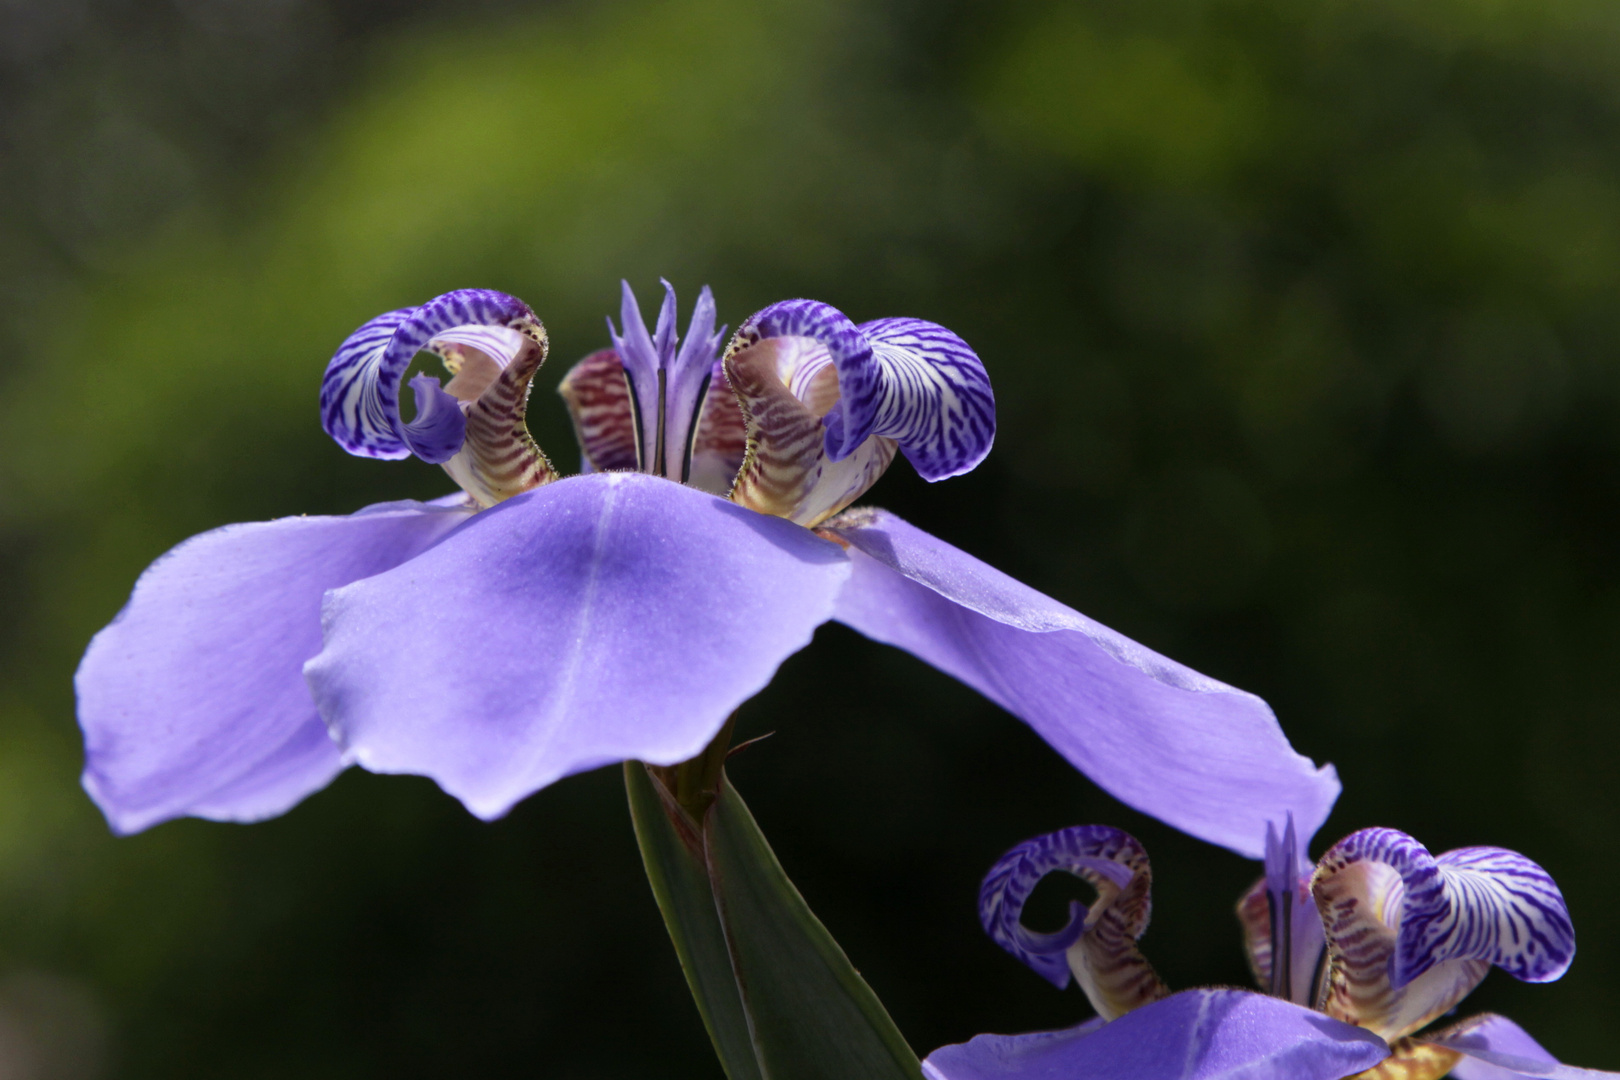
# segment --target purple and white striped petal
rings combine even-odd
[[[1012,848],[992,867],[980,887],[979,910],[982,927],[998,944],[1062,990],[1074,975],[1099,1016],[1108,1021],[1167,995],[1168,990],[1135,946],[1150,918],[1151,869],[1145,852],[1136,840],[1124,831],[1105,826],[1077,826],[1031,839]],[[1020,921],[1021,912],[1035,886],[1050,872],[1067,872],[1088,882],[1098,894],[1089,908],[1072,901],[1067,926],[1053,933],[1030,932]]]
[[[770,337],[809,337],[825,345],[838,374],[841,399],[824,417],[826,455],[835,462],[850,456],[873,434],[894,439],[925,480],[935,481],[969,471],[987,456],[995,435],[994,399],[982,362],[960,337],[936,324],[912,318],[885,318],[857,326],[837,309],[818,301],[801,299],[777,302],[752,316],[739,329],[727,351],[728,356]]]
[[[1464,1055],[1451,1069],[1453,1080],[1521,1080],[1526,1077],[1550,1080],[1596,1080],[1620,1075],[1614,1072],[1563,1065],[1513,1021],[1496,1014],[1485,1014],[1468,1019],[1438,1033],[1424,1036],[1418,1041]]]
[[[1323,1009],[1331,1016],[1369,1028],[1392,1042],[1415,1031],[1452,1008],[1476,986],[1489,969],[1488,961],[1457,957],[1434,965],[1419,978],[1398,985],[1393,978],[1401,919],[1414,893],[1428,903],[1440,891],[1438,870],[1430,853],[1412,837],[1392,829],[1364,829],[1344,839],[1322,856],[1310,885],[1322,918],[1329,951],[1329,978]]]
[[[746,348],[729,352],[723,362],[728,383],[745,417],[748,448],[729,497],[742,506],[812,527],[839,512],[870,488],[892,462],[896,444],[882,435],[869,438],[849,456],[835,462],[826,452],[822,418],[839,400],[839,383],[826,346],[807,336],[779,336],[764,339]]]
[[[320,402],[323,428],[347,451],[358,456],[397,460],[413,454],[434,464],[449,460],[463,444],[465,420],[454,396],[438,388],[434,380],[418,381],[418,415],[409,425],[403,421],[398,397],[401,381],[415,356],[437,338],[468,326],[510,327],[541,348],[545,334],[533,312],[521,300],[493,290],[464,289],[442,295],[418,307],[390,312],[368,321],[344,342],[328,365],[322,384]]]
[[[1436,964],[1452,958],[1472,958],[1487,961],[1525,982],[1555,981],[1567,971],[1576,950],[1569,910],[1555,882],[1542,867],[1520,854],[1501,848],[1480,846],[1451,850],[1435,858],[1439,893],[1408,888],[1392,979],[1399,986],[1417,978]]]
[[[1565,973],[1574,954],[1574,936],[1566,906],[1555,884],[1542,868],[1519,854],[1497,848],[1465,848],[1435,858],[1414,838],[1392,829],[1365,829],[1342,840],[1323,857],[1311,882],[1329,941],[1332,971],[1327,1010],[1333,1015],[1369,1026],[1391,1039],[1407,1034],[1450,1009],[1480,981],[1492,963],[1526,981],[1550,981]]]
[[[1375,1035],[1279,999],[1232,989],[1202,989],[1180,992],[1097,1028],[1088,1023],[1068,1030],[1009,1036],[982,1034],[968,1042],[939,1048],[923,1062],[923,1075],[929,1080],[1334,1080],[1365,1072],[1388,1056],[1388,1046]]]

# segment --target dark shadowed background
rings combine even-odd
[[[390,0],[0,0],[0,428],[0,1078],[720,1077],[641,874],[616,769],[568,779],[486,826],[425,780],[351,773],[280,820],[246,827],[185,820],[115,840],[81,791],[70,677],[79,654],[150,560],[187,535],[232,521],[329,512],[449,490],[437,468],[348,458],[319,429],[314,400],[323,365],[343,336],[373,314],[471,284],[524,296],[550,326],[554,361],[538,380],[530,426],[560,465],[575,460],[565,414],[550,390],[572,359],[602,345],[622,275],[649,298],[663,274],[689,299],[709,282],[730,325],[771,300],[808,294],[862,319],[904,313],[944,322],[977,347],[995,381],[1001,423],[995,453],[970,477],[927,486],[902,463],[867,497],[1163,652],[1271,700],[1298,749],[1337,764],[1347,790],[1316,848],[1371,823],[1411,831],[1435,850],[1489,842],[1525,851],[1556,875],[1573,909],[1581,951],[1564,981],[1536,988],[1494,973],[1463,1009],[1508,1011],[1565,1060],[1620,1069],[1620,780],[1620,9],[1608,0],[1028,0],[676,0],[538,4]],[[1246,980],[1231,906],[1257,867],[1123,810],[992,705],[909,657],[829,626],[743,714],[740,737],[776,731],[731,770],[794,878],[921,1051],[974,1034],[1067,1025],[1089,1012],[1076,989],[1060,994],[982,937],[973,912],[978,878],[1001,851],[1034,833],[1090,821],[1131,828],[1154,856],[1157,908],[1144,948],[1176,987]],[[1044,886],[1030,921],[1056,922],[1070,893]],[[487,642],[428,641],[473,663]]]

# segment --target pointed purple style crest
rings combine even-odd
[[[1264,862],[1265,874],[1238,902],[1237,915],[1243,928],[1251,967],[1260,986],[1272,994],[1308,1007],[1315,1004],[1324,961],[1325,943],[1322,921],[1309,889],[1310,866],[1305,855],[1305,845],[1299,841],[1292,812],[1281,837],[1268,821]]]
[[[970,471],[987,456],[995,435],[994,397],[982,362],[962,339],[942,326],[921,319],[887,317],[857,326],[840,311],[819,301],[801,299],[778,302],[754,314],[740,327],[727,353],[732,353],[771,337],[808,337],[826,346],[839,377],[840,401],[824,416],[826,455],[835,462],[850,456],[872,435],[893,438],[922,477],[933,482]]]
[[[609,337],[623,366],[638,434],[638,469],[683,482],[689,469],[691,450],[724,328],[715,329],[716,306],[709,286],[702,286],[683,341],[676,333],[676,294],[669,281],[661,281],[666,291],[654,332],[649,334],[629,282],[622,282],[621,315],[622,335],[608,319]]]
[[[323,428],[347,451],[358,456],[398,460],[413,454],[433,464],[448,461],[463,444],[465,418],[455,398],[440,388],[436,379],[423,376],[411,381],[417,400],[417,417],[407,425],[402,418],[399,401],[400,382],[416,354],[436,339],[469,327],[509,327],[543,335],[534,312],[520,300],[493,290],[464,289],[442,295],[418,307],[389,312],[372,319],[349,336],[329,363],[321,386],[320,403]]]

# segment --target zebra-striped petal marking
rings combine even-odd
[[[445,294],[420,306],[388,312],[365,323],[342,344],[325,370],[320,397],[323,428],[347,451],[358,456],[398,460],[413,454],[431,463],[444,463],[462,447],[465,423],[454,397],[428,380],[418,392],[418,417],[410,423],[403,422],[399,401],[400,383],[414,356],[439,338],[466,327],[510,327],[544,352],[544,330],[528,306],[516,298],[492,290],[466,289]]]
[[[1077,826],[1031,839],[1011,849],[992,868],[981,885],[979,904],[981,925],[997,943],[1062,990],[1073,974],[1100,1018],[1111,1020],[1170,993],[1136,945],[1150,918],[1151,869],[1145,852],[1136,840],[1124,831],[1105,826]],[[1021,912],[1035,886],[1048,874],[1059,871],[1082,878],[1096,890],[1098,896],[1088,908],[1072,901],[1068,925],[1053,933],[1035,933],[1020,923]]]
[[[1574,954],[1574,937],[1567,910],[1554,882],[1540,867],[1516,853],[1496,848],[1464,848],[1435,858],[1414,838],[1392,829],[1365,829],[1341,841],[1323,857],[1311,882],[1329,943],[1331,972],[1326,1009],[1331,1015],[1370,1027],[1391,1040],[1406,1035],[1450,1009],[1482,979],[1492,963],[1526,981],[1548,981],[1564,974]]]
[[[727,379],[746,420],[747,450],[730,496],[734,502],[761,512],[813,527],[848,506],[875,483],[893,459],[896,442],[883,436],[872,436],[847,457],[834,461],[826,451],[822,419],[839,400],[839,382],[827,348],[811,337],[779,336],[760,340],[747,348],[729,352],[724,362]]]
[[[994,437],[995,417],[993,393],[981,360],[961,338],[940,325],[913,318],[885,318],[857,326],[837,309],[818,301],[799,299],[775,303],[745,320],[727,350],[728,357],[771,337],[807,337],[824,345],[837,374],[841,398],[823,417],[825,454],[834,462],[850,457],[873,435],[892,438],[922,476],[933,482],[970,471],[989,453]]]
[[[589,355],[573,366],[557,388],[569,411],[580,450],[582,473],[635,470],[638,462],[637,434],[630,392],[619,355],[612,349],[603,349]]]
[[[1520,854],[1497,847],[1468,847],[1443,853],[1435,859],[1439,889],[1430,899],[1409,887],[1392,980],[1399,986],[1419,977],[1437,963],[1456,957],[1483,959],[1525,982],[1555,981],[1567,971],[1575,953],[1575,939],[1567,906],[1555,882],[1542,867]]]

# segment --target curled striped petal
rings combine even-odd
[[[1145,852],[1136,840],[1124,831],[1104,826],[1078,826],[1034,838],[1011,849],[991,869],[981,886],[979,905],[981,923],[994,941],[1061,989],[1074,975],[1099,1016],[1108,1021],[1167,995],[1168,990],[1135,945],[1150,921],[1151,869]],[[1089,908],[1073,901],[1068,924],[1054,933],[1033,933],[1019,919],[1034,887],[1048,874],[1058,870],[1082,878],[1098,892]]]
[[[418,383],[418,416],[408,424],[402,418],[399,401],[400,382],[416,354],[438,338],[465,327],[510,327],[543,351],[544,332],[533,312],[520,299],[492,290],[466,289],[445,294],[420,306],[385,313],[364,324],[341,345],[326,369],[320,397],[323,428],[347,451],[358,456],[398,460],[413,454],[434,464],[448,461],[463,444],[465,421],[453,395],[435,386],[432,379]]]
[[[772,304],[745,321],[727,350],[728,356],[771,337],[809,337],[824,346],[837,373],[841,400],[823,416],[825,452],[834,462],[850,457],[873,435],[893,439],[925,480],[935,481],[969,471],[987,456],[995,435],[994,399],[982,362],[961,338],[939,325],[910,317],[881,319],[857,326],[837,309],[818,301],[799,299]]]
[[[1403,909],[1410,895],[1427,896],[1437,889],[1438,871],[1429,852],[1413,838],[1392,829],[1366,829],[1351,835],[1328,851],[1320,861],[1310,886],[1323,920],[1329,953],[1329,980],[1323,1008],[1329,1015],[1373,1030],[1390,1042],[1399,1039],[1448,1011],[1478,984],[1490,967],[1479,959],[1452,959],[1436,965],[1418,979],[1397,986],[1392,976]]]
[[[1574,934],[1567,906],[1555,882],[1542,867],[1520,854],[1497,847],[1468,847],[1443,853],[1435,859],[1440,889],[1432,899],[1409,889],[1393,976],[1397,986],[1419,977],[1439,962],[1458,957],[1484,960],[1527,982],[1555,981],[1567,971],[1575,951]]]
[[[1391,1040],[1407,1034],[1450,1009],[1480,981],[1492,963],[1526,981],[1548,981],[1564,974],[1574,954],[1574,939],[1566,905],[1547,872],[1523,856],[1498,848],[1463,848],[1435,858],[1414,838],[1392,829],[1366,829],[1347,837],[1326,854],[1312,879],[1312,889],[1324,921],[1332,966],[1327,1012],[1376,1030]]]
[[[463,444],[442,467],[480,506],[488,508],[508,498],[559,478],[526,427],[526,408],[531,383],[547,354],[547,340],[542,329],[535,339],[495,327],[518,338],[514,341],[487,333],[459,335],[459,340],[449,340],[449,335],[430,343],[454,374],[443,396],[454,395],[464,418]],[[413,383],[432,382],[425,376],[419,376]]]
[[[745,418],[747,449],[731,495],[733,501],[758,511],[813,527],[845,508],[876,482],[892,461],[896,443],[882,436],[871,436],[850,456],[835,461],[826,451],[822,419],[839,400],[839,381],[827,347],[809,336],[778,336],[760,340],[745,348],[729,352],[724,362],[727,379]]]
[[[603,349],[589,355],[574,365],[559,385],[558,390],[567,405],[581,452],[581,473],[637,469],[638,462],[635,424],[630,392],[619,356],[613,349]]]

